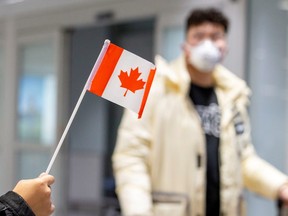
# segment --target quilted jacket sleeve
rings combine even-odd
[[[4,195],[0,197],[0,216],[35,216],[34,214],[28,205],[23,198],[16,193],[12,191],[9,191]]]
[[[145,216],[152,215],[153,209],[151,193],[151,186],[149,166],[149,158],[151,154],[154,106],[161,94],[161,82],[159,77],[155,76],[151,90],[141,119],[137,119],[137,115],[127,110],[125,112],[118,130],[118,135],[114,152],[112,158],[113,166],[116,182],[116,190],[119,200],[120,200],[121,210],[124,216]]]
[[[133,113],[126,111],[123,118],[119,131],[116,147],[112,158],[115,177],[116,179],[116,191],[120,201],[121,206],[121,210],[124,216],[132,216],[136,215],[143,216],[147,216],[152,214],[152,208],[151,189],[148,164],[148,160],[150,149],[150,134],[147,128],[145,128],[145,119],[137,120]]]

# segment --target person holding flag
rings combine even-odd
[[[54,211],[55,207],[51,201],[51,190],[50,186],[54,183],[54,177],[48,174],[42,173],[38,178],[23,180],[19,181],[13,190],[8,192],[0,197],[0,215],[3,216],[47,216],[51,215]]]
[[[281,199],[287,206],[288,202],[288,177],[257,156],[251,141],[250,126],[247,108],[249,104],[250,91],[246,83],[220,64],[227,51],[226,35],[228,31],[229,22],[226,16],[220,11],[214,8],[196,9],[189,14],[186,24],[186,40],[183,46],[183,54],[170,64],[160,57],[156,58],[157,73],[142,118],[138,119],[132,112],[125,111],[118,133],[117,142],[112,158],[116,182],[116,191],[119,198],[123,216],[228,216],[245,215],[245,207],[243,197],[243,191],[244,187],[267,198],[274,199]]]

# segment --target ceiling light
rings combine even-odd
[[[283,0],[279,2],[279,5],[280,9],[284,10],[288,10],[288,0]]]
[[[25,1],[23,0],[6,0],[5,3],[8,4],[15,4],[20,3]]]

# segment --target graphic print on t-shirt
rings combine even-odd
[[[220,133],[219,129],[220,123],[220,119],[221,117],[219,107],[217,104],[213,103],[212,103],[207,106],[203,105],[197,105],[195,106],[198,113],[200,117],[202,122],[202,126],[205,133],[205,134],[214,136],[215,137],[219,138]]]

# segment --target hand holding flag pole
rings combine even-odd
[[[113,44],[109,40],[105,40],[104,44],[84,87],[68,122],[59,142],[47,168],[46,173],[49,173],[56,158],[59,152],[70,127],[78,110],[87,90],[110,101],[127,108],[139,114],[137,118],[141,118],[153,80],[156,70],[155,65],[144,59],[124,49]],[[128,90],[134,94],[127,94]],[[147,81],[143,82],[143,77]],[[141,74],[142,78],[138,79]],[[127,71],[130,71],[129,76]]]

